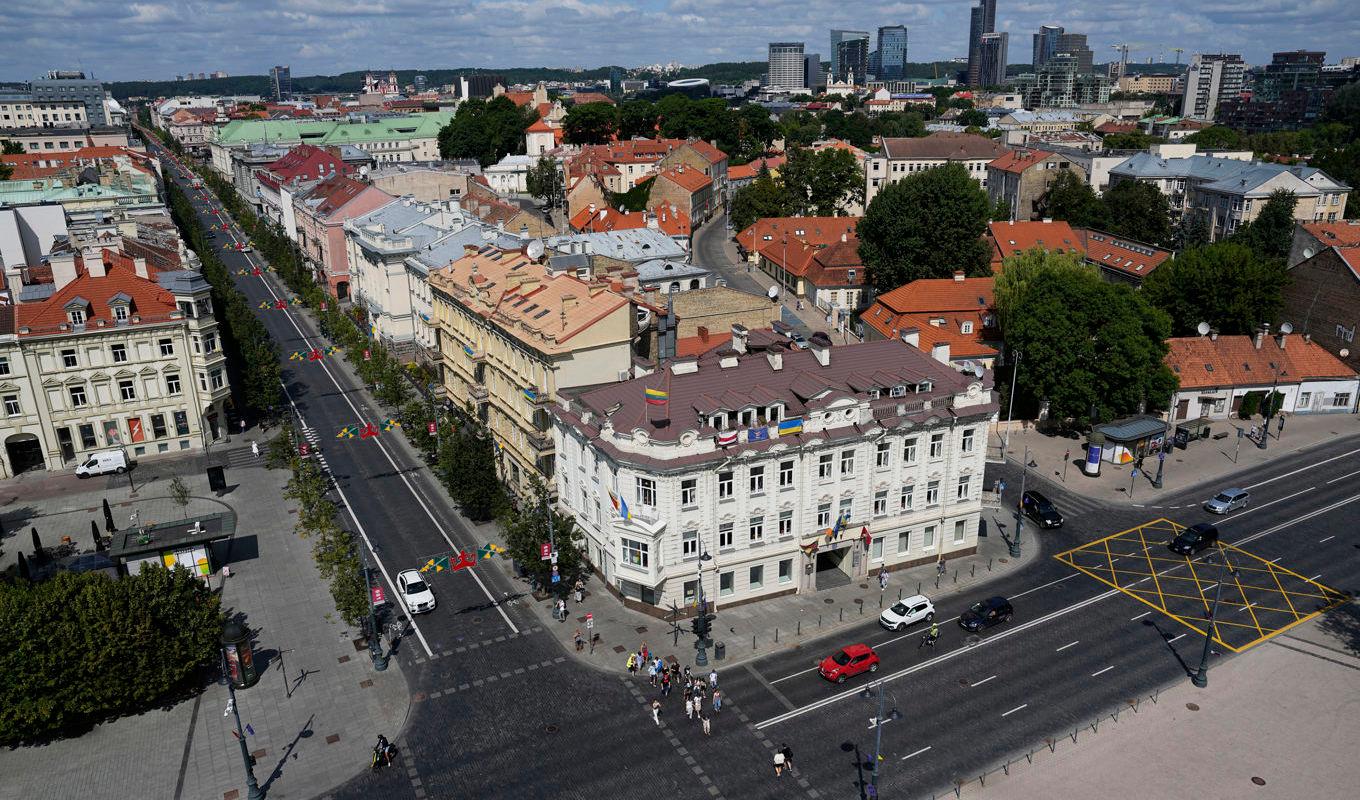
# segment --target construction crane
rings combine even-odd
[[[1172,50],[1176,55],[1176,65],[1179,65],[1180,61],[1181,54],[1184,52],[1184,48],[1172,48]]]
[[[1111,48],[1120,53],[1120,63],[1119,73],[1121,76],[1125,74],[1130,50],[1130,45],[1123,43],[1111,45]]]

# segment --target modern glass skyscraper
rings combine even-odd
[[[1043,25],[1037,34],[1033,35],[1033,45],[1032,66],[1036,71],[1058,53],[1058,40],[1065,30],[1061,26]]]
[[[987,32],[983,34],[979,43],[978,76],[977,86],[998,86],[1006,84],[1008,33]]]
[[[877,51],[878,55],[875,76],[879,80],[897,80],[903,77],[907,61],[908,43],[908,29],[901,25],[879,27],[877,33]]]
[[[995,28],[996,8],[996,0],[978,0],[978,5],[971,9],[968,48],[968,81],[970,85],[980,85],[980,51],[983,34],[993,32]]]
[[[844,69],[839,60],[838,49],[841,42],[862,39],[867,43],[870,38],[869,32],[863,31],[832,29],[830,33],[830,50],[831,74],[838,79],[844,78]]]
[[[862,38],[843,40],[837,46],[837,52],[833,58],[833,62],[839,65],[839,71],[833,71],[832,75],[838,80],[849,78],[851,82],[857,85],[863,85],[869,70],[869,38]]]
[[[270,72],[271,81],[273,94],[276,101],[288,99],[292,95],[291,82],[291,72],[289,66],[274,66]]]

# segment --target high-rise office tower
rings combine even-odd
[[[1195,54],[1187,74],[1181,115],[1203,120],[1212,121],[1220,101],[1238,96],[1241,92],[1246,66],[1239,54]]]
[[[877,50],[878,56],[874,74],[877,80],[897,80],[903,77],[907,61],[908,41],[908,29],[901,25],[879,27],[877,33]]]
[[[1039,33],[1033,35],[1033,45],[1032,66],[1036,71],[1059,52],[1058,47],[1058,40],[1065,30],[1060,26],[1045,25],[1040,28]]]
[[[834,63],[839,64],[839,71],[833,69],[832,76],[838,80],[847,79],[857,85],[864,85],[869,68],[869,38],[851,39],[841,41],[837,46],[837,53],[833,59]]]
[[[275,101],[281,101],[290,97],[292,92],[291,87],[291,72],[289,66],[275,66],[270,70],[271,83]]]
[[[827,82],[819,53],[804,54],[803,84],[809,92],[814,93],[825,90]]]
[[[978,5],[971,9],[968,48],[968,81],[970,85],[979,85],[979,62],[980,48],[983,34],[993,32],[995,27],[996,7],[996,0],[978,0]]]
[[[978,64],[978,78],[976,86],[998,86],[1006,83],[1008,34],[1004,32],[989,32],[983,34],[979,43]]]
[[[1079,74],[1085,74],[1093,71],[1093,52],[1087,45],[1087,38],[1085,34],[1063,32],[1057,37],[1056,52],[1060,54],[1065,53],[1073,56],[1077,60]]]
[[[839,59],[839,45],[844,41],[864,40],[867,46],[870,36],[869,32],[837,29],[831,29],[830,34],[830,54],[831,74],[838,79],[843,78],[845,73],[844,69]]]
[[[805,89],[805,73],[804,42],[771,42],[768,46],[767,86],[792,90]]]
[[[30,82],[28,87],[32,101],[78,101],[84,103],[86,111],[86,120],[90,126],[99,127],[109,124],[105,112],[105,91],[100,81],[92,78],[87,78],[84,72],[56,70],[47,72],[45,77],[36,79]]]

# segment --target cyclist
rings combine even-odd
[[[928,645],[934,648],[940,635],[940,631],[938,625],[932,622],[931,626],[927,633],[922,636],[921,641],[917,648]]]

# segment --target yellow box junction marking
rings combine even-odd
[[[1190,559],[1173,553],[1165,545],[1186,527],[1163,517],[1055,555],[1056,559],[1162,613],[1203,636],[1212,624],[1214,640],[1230,651],[1241,652],[1346,602],[1346,595],[1242,549],[1221,542]],[[1224,581],[1220,595],[1217,618],[1211,621],[1209,612],[1220,580]],[[1238,571],[1234,577],[1223,565]]]

